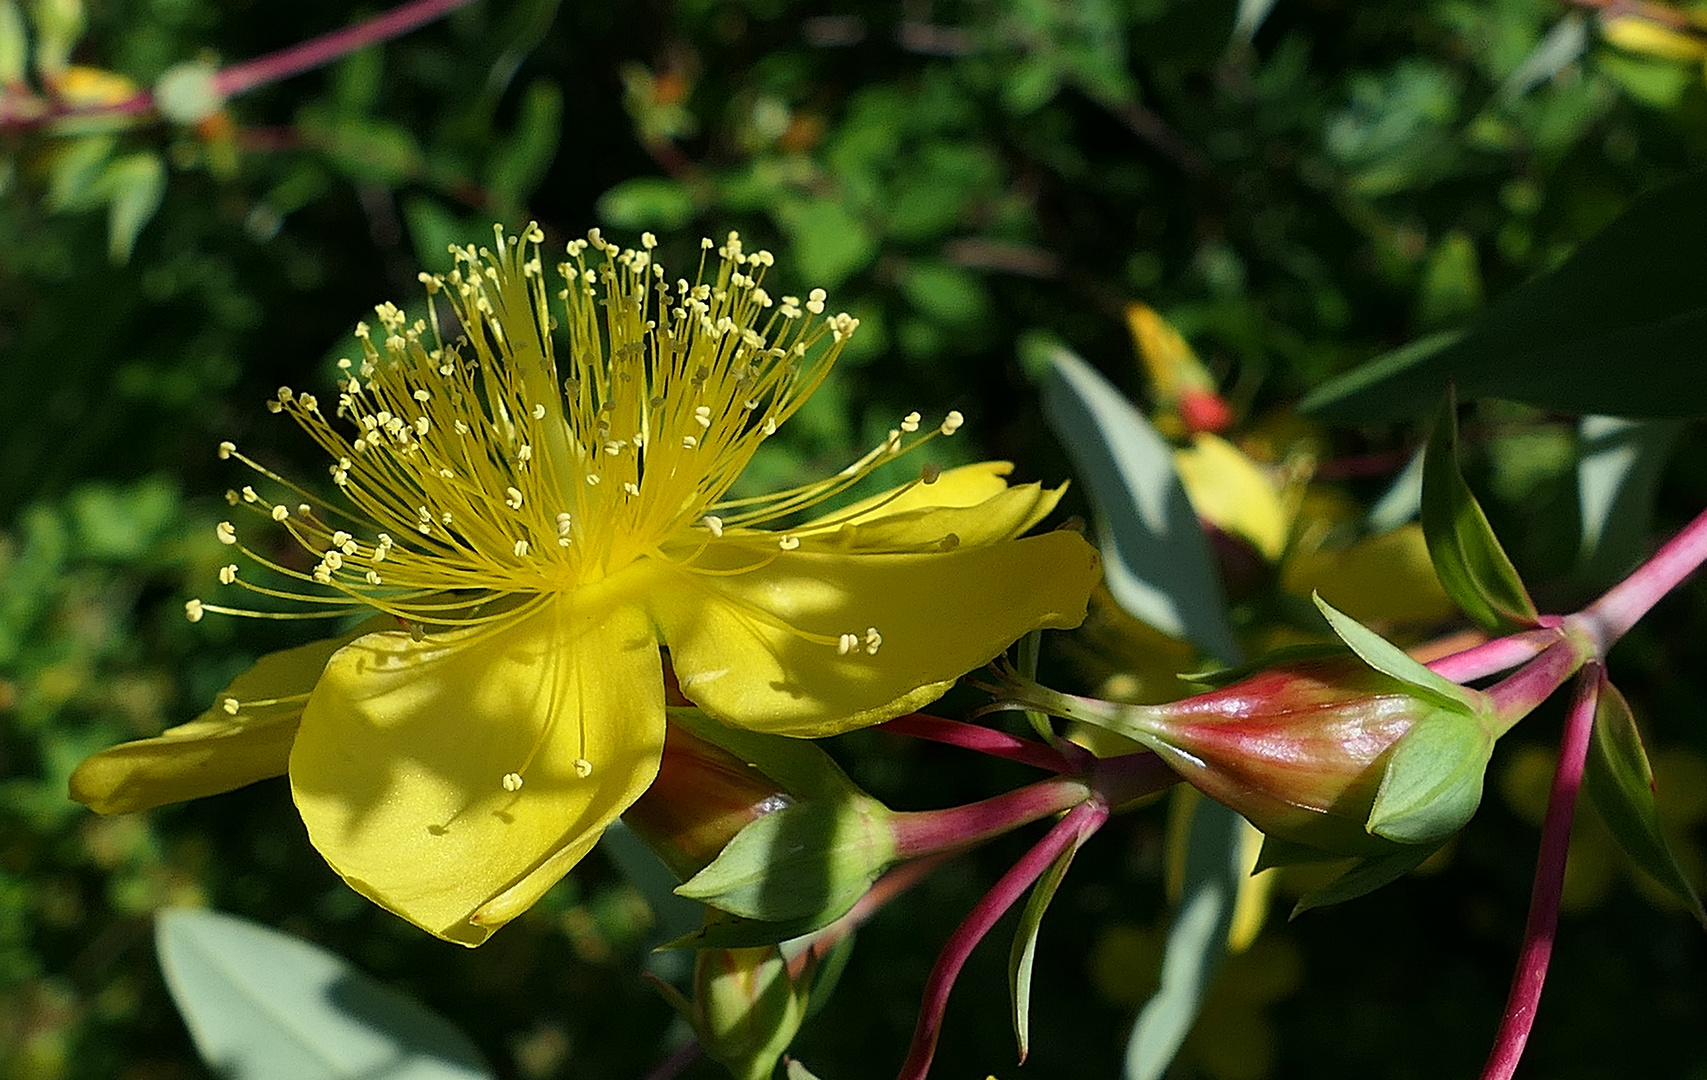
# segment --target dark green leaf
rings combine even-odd
[[[1585,772],[1586,789],[1600,815],[1633,861],[1689,906],[1695,917],[1707,926],[1707,909],[1677,862],[1662,831],[1657,809],[1654,779],[1641,736],[1626,700],[1609,682],[1601,688]]]
[[[1707,246],[1707,174],[1698,174],[1640,197],[1619,219],[1585,242],[1561,265],[1501,299],[1464,334],[1427,339],[1385,355],[1316,388],[1300,407],[1329,419],[1365,423],[1414,416],[1425,402],[1436,400],[1451,381],[1465,397],[1501,397],[1559,411],[1639,417],[1686,417],[1707,414],[1707,364],[1701,361],[1707,338],[1707,292],[1700,287],[1700,254]]]
[[[1306,845],[1284,840],[1265,834],[1253,873],[1276,867],[1312,864],[1344,860],[1346,856]]]
[[[1456,453],[1457,426],[1454,395],[1448,391],[1427,446],[1424,468],[1421,501],[1421,522],[1433,565],[1443,587],[1470,619],[1493,632],[1535,627],[1538,616],[1532,600],[1461,474]]]

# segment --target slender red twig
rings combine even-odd
[[[1563,732],[1558,765],[1554,776],[1543,830],[1523,943],[1502,1021],[1481,1080],[1509,1080],[1515,1071],[1531,1031],[1550,961],[1558,919],[1572,821],[1583,778],[1587,749],[1599,695],[1606,682],[1605,670],[1597,663],[1589,663],[1579,675],[1574,698]]]
[[[228,66],[215,76],[215,85],[223,97],[228,97],[323,66],[369,45],[379,43],[401,35],[467,4],[472,0],[412,0],[389,11],[351,26],[322,35],[256,59]]]
[[[1707,511],[1703,511],[1662,547],[1644,564],[1582,611],[1566,619],[1566,625],[1586,632],[1596,645],[1600,657],[1662,598],[1678,586],[1707,560]]]
[[[1021,738],[990,728],[920,713],[914,713],[883,723],[878,729],[909,737],[951,745],[989,755],[1019,762],[1057,773],[1069,773],[1077,770],[1059,750],[1042,743]]]

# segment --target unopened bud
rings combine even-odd
[[[795,980],[780,951],[774,945],[755,948],[700,950],[695,971],[694,1025],[707,1054],[727,1067],[740,1080],[765,1080],[773,1075],[776,1063],[787,1048],[807,1013],[810,972]]]
[[[1350,654],[1288,661],[1208,692],[1161,705],[1135,706],[1070,696],[1026,684],[1012,697],[1016,703],[1117,731],[1154,751],[1192,786],[1235,810],[1268,835],[1337,854],[1359,855],[1391,850],[1391,842],[1369,832],[1368,824],[1393,746],[1418,724],[1448,710],[1407,683],[1374,669]]]
[[[711,862],[734,836],[755,819],[791,804],[790,794],[753,765],[673,723],[666,729],[666,739],[657,777],[644,794],[623,814],[623,820],[680,879],[688,879]]]

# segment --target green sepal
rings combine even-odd
[[[1436,673],[1354,619],[1332,607],[1316,592],[1311,597],[1336,635],[1371,667],[1410,686],[1422,697],[1445,710],[1470,715],[1485,710],[1484,695],[1455,683]]]
[[[1050,865],[1034,886],[1020,919],[1010,952],[1008,971],[1013,1024],[1018,1048],[1019,1061],[1023,1064],[1029,1054],[1029,1012],[1033,968],[1037,941],[1042,920],[1081,845],[1075,842],[1063,850]]]
[[[1442,587],[1468,617],[1491,632],[1533,628],[1538,623],[1538,611],[1460,471],[1456,449],[1457,431],[1455,395],[1449,391],[1441,407],[1425,453],[1420,518],[1429,553]]]
[[[668,721],[747,762],[800,800],[834,801],[864,795],[832,758],[813,741],[739,729],[720,723],[692,705],[667,708]]]
[[[1346,860],[1347,855],[1264,834],[1257,860],[1252,872],[1256,874],[1266,869]]]
[[[1481,801],[1485,774],[1496,738],[1478,716],[1441,710],[1416,723],[1393,748],[1366,825],[1369,833],[1403,844],[1438,844],[1469,821]]]
[[[782,943],[808,935],[834,921],[839,915],[771,921],[744,918],[710,909],[704,926],[656,946],[655,951],[717,948],[722,949],[747,948]]]
[[[1611,683],[1603,683],[1600,691],[1585,770],[1585,787],[1599,814],[1628,856],[1642,869],[1688,906],[1698,921],[1707,927],[1707,916],[1701,898],[1676,861],[1659,823],[1653,772],[1638,728],[1625,698]]]
[[[1438,845],[1401,846],[1388,854],[1364,858],[1330,883],[1302,897],[1294,907],[1289,917],[1294,918],[1309,910],[1343,902],[1366,895],[1397,880],[1418,867],[1438,850]]]
[[[758,818],[738,832],[713,862],[675,890],[678,894],[742,917],[771,921],[813,919],[821,925],[848,911],[896,856],[890,811],[874,800],[860,795],[840,799],[802,802]]]

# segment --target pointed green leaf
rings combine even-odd
[[[1029,1054],[1029,1010],[1032,976],[1037,940],[1043,918],[1080,847],[1080,843],[1075,843],[1061,851],[1034,886],[1018,925],[1009,958],[1009,980],[1013,1021],[1018,1049],[1019,1060],[1023,1064]]]
[[[1698,893],[1680,868],[1664,836],[1658,815],[1653,773],[1636,723],[1626,700],[1610,682],[1602,687],[1594,722],[1585,775],[1586,788],[1598,812],[1631,859],[1686,904],[1699,921],[1707,926],[1707,912]]]
[[[491,1075],[471,1041],[448,1021],[349,965],[344,959],[300,939],[227,915],[204,910],[167,909],[156,919],[156,944],[165,981],[202,1057],[216,1076],[239,1080],[487,1080]]]
[[[1463,826],[1474,814],[1481,800],[1485,773],[1496,740],[1476,716],[1442,710],[1415,724],[1392,750],[1367,823],[1370,833],[1404,844],[1437,844]]]
[[[1707,338],[1707,292],[1700,288],[1700,254],[1707,245],[1707,173],[1698,173],[1642,196],[1601,232],[1583,242],[1565,262],[1499,300],[1465,332],[1422,340],[1373,360],[1317,387],[1300,407],[1330,420],[1364,423],[1412,417],[1454,382],[1464,397],[1500,397],[1562,412],[1640,417],[1686,417],[1707,414],[1707,366],[1701,360]]]
[[[840,915],[822,914],[802,918],[779,921],[748,919],[711,909],[703,926],[655,947],[656,951],[699,949],[732,949],[758,947],[786,942],[809,935],[834,921]]]
[[[1437,674],[1373,631],[1331,606],[1316,593],[1311,598],[1329,623],[1335,634],[1361,658],[1373,668],[1413,687],[1419,695],[1444,709],[1468,715],[1479,710],[1479,694]]]
[[[869,797],[852,797],[840,801],[806,801],[760,817],[743,828],[713,862],[675,890],[678,895],[698,900],[735,915],[772,922],[799,919],[821,919],[820,925],[846,912],[866,892],[877,876],[895,860],[895,847],[887,810]]]
[[[1397,880],[1418,867],[1438,850],[1438,845],[1401,846],[1389,854],[1363,859],[1334,881],[1302,897],[1295,906],[1290,917],[1294,918],[1308,910],[1343,902],[1363,896]]]
[[[1253,873],[1272,868],[1299,865],[1304,865],[1346,860],[1346,856],[1307,845],[1285,840],[1265,834]]]
[[[1460,472],[1456,450],[1457,432],[1455,397],[1448,392],[1427,446],[1422,483],[1421,522],[1431,559],[1443,587],[1469,618],[1493,632],[1535,627],[1538,617],[1534,604]]]

